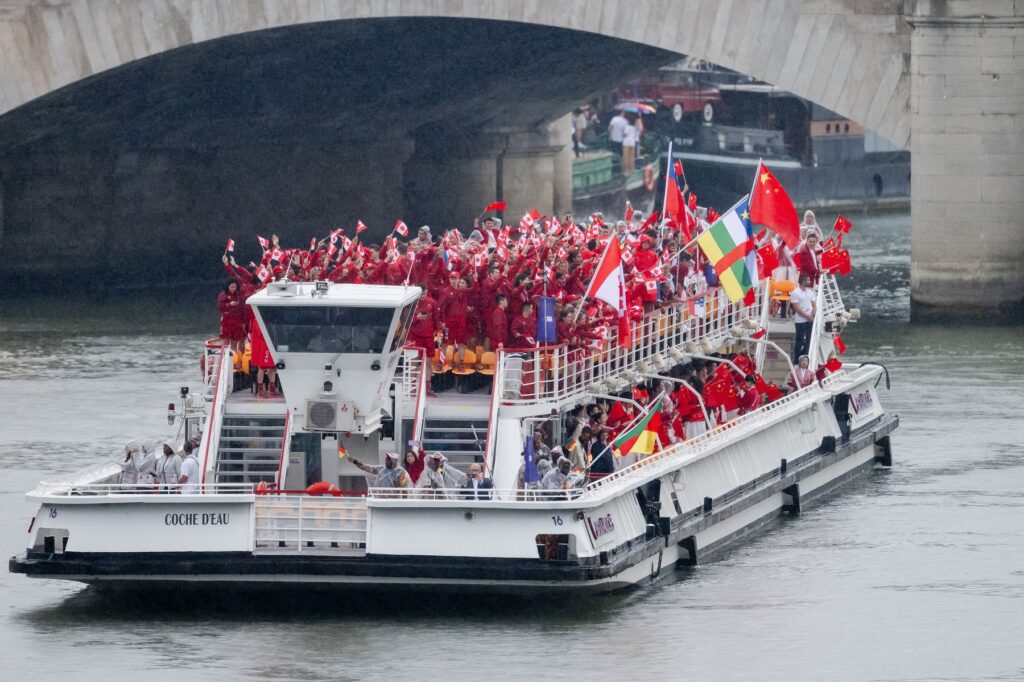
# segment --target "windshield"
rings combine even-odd
[[[268,342],[279,352],[340,353],[361,353],[382,354],[396,309],[388,308],[301,306],[260,306],[259,311],[268,332]]]

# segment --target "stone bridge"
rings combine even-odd
[[[70,258],[98,272],[134,260],[154,264],[154,278],[211,270],[195,254],[216,252],[227,234],[242,238],[275,230],[292,239],[360,218],[382,232],[400,215],[410,223],[462,224],[490,199],[506,199],[514,216],[535,204],[562,211],[571,201],[564,113],[584,98],[679,54],[699,57],[769,82],[851,118],[913,152],[913,295],[918,308],[990,308],[1021,300],[1024,283],[1024,0],[370,0],[0,0],[0,245],[7,281],[61,270]]]

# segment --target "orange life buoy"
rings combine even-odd
[[[654,169],[652,164],[647,164],[643,170],[643,186],[649,191],[653,191],[655,188],[655,184]]]
[[[321,481],[308,486],[305,492],[310,495],[318,495],[330,494],[336,496],[340,496],[341,490],[334,485],[328,482]]]
[[[255,492],[258,494],[265,494],[267,490],[267,485],[265,481],[260,481],[256,487]]]

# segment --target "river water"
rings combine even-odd
[[[865,319],[845,333],[849,359],[881,361],[891,370],[892,388],[881,399],[903,422],[893,439],[895,467],[861,479],[825,504],[779,524],[714,563],[687,570],[651,589],[557,605],[493,603],[479,600],[368,603],[312,602],[298,598],[141,600],[125,603],[74,584],[34,580],[0,571],[0,659],[3,679],[110,679],[131,675],[146,679],[277,680],[396,678],[434,679],[537,678],[748,680],[1024,680],[1024,344],[1019,327],[909,325],[909,217],[891,213],[856,217],[849,240],[856,271],[842,283],[849,307],[862,307]],[[216,331],[212,290],[200,298],[167,294],[93,304],[42,299],[7,299],[0,314],[0,548],[5,558],[23,550],[32,507],[22,497],[37,481],[99,461],[117,450],[127,437],[166,434],[165,408],[182,384],[198,384],[198,349]]]

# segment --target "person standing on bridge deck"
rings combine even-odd
[[[627,120],[620,110],[611,120],[608,127],[608,137],[610,150],[620,156],[623,154],[623,138],[625,129],[628,124]]]

